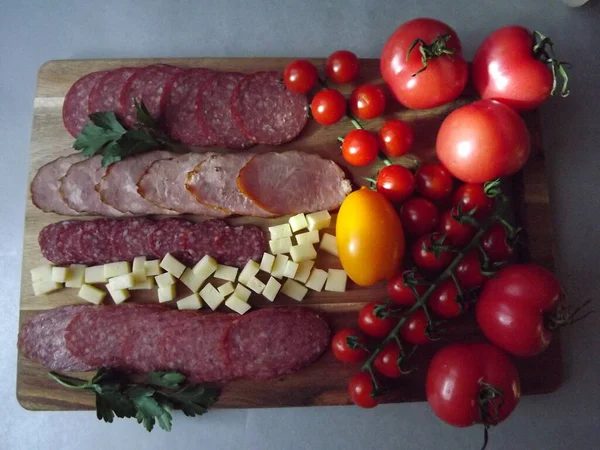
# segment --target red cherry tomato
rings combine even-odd
[[[333,89],[323,89],[314,96],[311,105],[311,112],[315,121],[322,125],[331,125],[336,123],[344,117],[346,110],[346,100],[342,94],[338,91]]]
[[[508,261],[514,252],[513,246],[509,243],[507,229],[500,223],[495,223],[490,227],[482,237],[481,244],[486,253],[492,262],[503,262]]]
[[[439,213],[437,207],[430,201],[421,197],[415,197],[405,201],[400,210],[400,217],[405,231],[410,235],[414,237],[422,236],[431,232],[435,229],[439,222]]]
[[[346,363],[357,363],[362,361],[367,357],[367,352],[364,347],[366,343],[364,339],[356,330],[348,329],[342,329],[333,336],[331,343],[332,351],[337,360]]]
[[[304,94],[311,90],[315,85],[318,79],[318,72],[316,67],[308,60],[300,59],[291,62],[286,67],[283,74],[283,80],[287,89],[295,93]]]
[[[328,79],[336,83],[348,83],[354,80],[358,76],[359,70],[359,62],[357,56],[353,53],[347,50],[342,50],[332,53],[327,59],[325,65],[325,71]]]
[[[440,164],[424,164],[418,168],[415,176],[416,182],[417,192],[424,197],[434,201],[442,200],[451,194],[453,187],[453,182],[451,174]]]
[[[436,245],[444,247],[448,247],[448,243],[444,236],[437,233],[432,234],[423,236],[417,239],[413,245],[411,251],[412,258],[417,267],[428,272],[440,272],[446,268],[454,259],[454,254],[448,249],[443,249],[439,250],[437,256],[432,249],[432,245]]]
[[[398,157],[408,153],[413,144],[414,138],[413,130],[409,124],[401,120],[390,120],[385,122],[379,132],[379,140],[382,151],[389,157]]]
[[[476,234],[477,229],[470,225],[465,223],[460,223],[455,217],[457,212],[455,208],[445,211],[441,216],[438,230],[441,234],[445,234],[451,244],[457,247],[462,247],[468,244]]]
[[[473,216],[480,221],[482,221],[489,217],[493,209],[493,199],[489,198],[485,193],[483,184],[475,184],[467,183],[461,185],[456,191],[453,197],[453,206],[457,207],[461,204],[462,213],[468,213],[475,209]]]
[[[352,377],[349,382],[348,391],[351,398],[356,405],[362,408],[373,408],[379,404],[379,399],[373,396],[374,392],[374,386],[371,377],[368,373],[362,372]]]
[[[385,338],[392,330],[397,322],[396,318],[388,316],[382,318],[375,315],[375,307],[384,305],[382,303],[374,302],[370,302],[360,310],[358,320],[359,327],[363,333],[376,338]]]
[[[352,131],[346,135],[342,144],[342,154],[345,160],[350,164],[356,166],[363,166],[371,164],[377,157],[378,153],[378,145],[377,140],[374,134],[366,130],[358,129]]]
[[[429,343],[430,339],[426,332],[427,331],[428,323],[427,317],[425,313],[422,309],[418,309],[405,322],[400,329],[400,335],[403,340],[414,345],[423,345]]]
[[[385,109],[386,103],[386,97],[382,88],[378,86],[370,84],[364,84],[354,89],[350,95],[349,104],[352,114],[357,118],[366,120],[375,118],[382,114]]]
[[[376,370],[383,375],[389,378],[397,378],[401,376],[401,372],[397,362],[400,357],[400,350],[396,342],[389,342],[376,357],[373,364]]]
[[[383,168],[379,173],[376,180],[376,189],[381,193],[391,202],[402,202],[412,195],[415,189],[415,178],[412,172],[408,169],[399,165],[390,165]]]
[[[455,276],[461,287],[465,289],[472,289],[483,285],[487,279],[487,278],[482,272],[479,250],[472,250],[465,255],[455,268]]]
[[[427,303],[431,310],[441,317],[446,318],[453,318],[459,316],[463,310],[459,301],[459,291],[452,279],[444,279],[436,288],[428,299]]]
[[[424,277],[417,272],[404,272],[396,275],[388,281],[387,289],[390,299],[396,304],[408,307],[413,306],[417,300],[412,289],[407,281],[407,277],[411,273],[414,278],[419,282],[424,284],[415,284],[414,287],[420,297],[427,291],[428,287],[425,283]]]

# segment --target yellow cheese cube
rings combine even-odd
[[[316,259],[317,255],[316,251],[312,244],[298,244],[300,245],[293,246],[290,250],[290,254],[294,262],[298,263],[303,261]]]
[[[292,261],[287,261],[283,272],[283,276],[289,278],[294,278],[299,266],[299,264]]]
[[[206,255],[194,266],[193,271],[197,276],[202,276],[207,280],[216,270],[218,265],[216,260],[208,255]]]
[[[165,287],[161,287],[159,286],[157,290],[158,292],[158,297],[159,303],[162,303],[174,300],[176,297],[176,284],[172,284]]]
[[[147,277],[145,264],[146,262],[146,256],[139,256],[134,258],[132,266],[132,272],[136,280],[136,283],[144,281]]]
[[[226,306],[241,315],[242,315],[252,308],[247,302],[240,299],[233,293],[225,302]]]
[[[276,256],[271,273],[272,276],[276,278],[281,279],[283,276],[284,270],[289,258],[287,255],[280,254]]]
[[[264,252],[260,265],[260,270],[265,271],[263,272],[271,273],[275,259],[275,256],[269,253]]]
[[[316,261],[310,260],[300,262],[298,268],[294,277],[295,280],[302,283],[306,283],[310,275],[312,269]]]
[[[85,270],[85,275],[84,279],[86,284],[102,283],[106,283],[107,279],[104,273],[104,265],[96,265],[98,266],[87,267]]]
[[[299,283],[291,279],[287,279],[281,289],[281,292],[291,298],[297,301],[302,301],[308,291],[308,289]]]
[[[175,278],[180,278],[186,268],[186,266],[174,257],[168,252],[164,257],[160,263],[160,267],[172,274]]]
[[[270,301],[273,302],[281,288],[281,284],[274,278],[270,277],[262,293],[262,295]]]
[[[174,285],[176,282],[176,280],[171,273],[167,272],[160,275],[156,276],[155,277],[156,284],[161,288],[166,288],[171,285]]]
[[[249,260],[245,266],[240,273],[238,281],[241,283],[246,285],[250,279],[254,277],[259,272],[260,268],[259,264],[255,261]]]
[[[176,302],[178,310],[199,310],[202,306],[202,302],[197,292],[192,294]]]
[[[247,283],[247,287],[258,294],[259,294],[264,290],[265,286],[265,284],[257,278],[256,277],[252,277]]]
[[[52,281],[52,273],[53,265],[43,265],[30,270],[31,278],[31,282],[42,281]]]
[[[120,289],[129,289],[135,285],[135,278],[132,272],[127,274],[111,278],[108,284],[110,288],[115,290]]]
[[[308,280],[304,285],[309,288],[318,292],[322,291],[324,285],[328,277],[328,273],[321,269],[315,268],[311,273]]]
[[[274,226],[268,228],[270,233],[271,240],[279,239],[293,236],[292,235],[292,231],[290,226],[287,222],[283,224]]]
[[[235,289],[232,282],[228,282],[222,285],[217,288],[220,293],[225,297],[229,295],[234,292]]]
[[[195,274],[192,269],[186,268],[180,278],[180,281],[193,292],[198,292],[202,284],[207,280],[203,276]]]
[[[292,246],[292,241],[290,237],[280,238],[281,239],[270,240],[269,243],[270,250],[273,255],[284,253],[289,253],[290,249]]]
[[[236,280],[237,275],[239,268],[219,264],[213,276],[215,278],[233,282]]]
[[[68,277],[68,274],[70,269],[66,267],[52,267],[52,273],[51,280],[54,282],[61,283],[65,283]]]
[[[200,292],[200,296],[204,301],[214,312],[224,300],[223,295],[209,282]]]
[[[289,222],[291,229],[294,233],[300,230],[307,228],[308,224],[306,218],[306,216],[302,213],[301,213],[294,216],[290,217]]]
[[[344,270],[339,269],[329,269],[326,283],[325,288],[326,291],[339,292],[346,292],[347,274]]]
[[[160,267],[160,261],[158,260],[152,260],[150,261],[146,261],[144,265],[145,266],[145,270],[146,276],[156,276],[161,274],[162,273],[162,269]]]
[[[97,305],[103,301],[106,296],[106,292],[88,284],[83,284],[78,292],[78,296],[84,300]]]
[[[34,295],[38,296],[39,295],[45,295],[60,289],[63,288],[63,284],[55,282],[51,280],[37,280],[32,283],[32,287],[34,292]]]
[[[109,294],[110,294],[115,304],[120,304],[130,298],[130,292],[126,289],[112,289],[109,282],[107,286]]]
[[[154,278],[152,277],[146,277],[144,280],[140,281],[135,280],[137,281],[136,282],[134,286],[129,289],[131,290],[150,290],[154,288],[155,284]],[[135,278],[135,273],[134,276]]]
[[[69,267],[69,272],[66,279],[65,286],[69,288],[79,288],[83,285],[84,281],[85,270],[86,266],[76,264]]]
[[[318,230],[312,230],[314,231],[310,231],[303,233],[299,234],[295,236],[298,245],[299,244],[314,244],[319,243],[320,239]]]
[[[129,262],[125,261],[117,262],[109,263],[104,265],[104,277],[107,279],[127,274],[131,272],[131,267]]]
[[[336,237],[328,233],[324,233],[320,244],[319,248],[335,256],[339,256],[338,253],[337,246]]]
[[[306,219],[308,224],[308,228],[310,231],[323,229],[329,227],[331,222],[331,217],[328,211],[327,210],[316,212],[306,215]]]
[[[237,284],[234,293],[235,296],[244,301],[248,301],[251,295],[251,291],[241,284]]]

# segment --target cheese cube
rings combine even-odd
[[[215,259],[208,255],[205,255],[194,267],[192,270],[197,275],[202,276],[207,280],[216,270],[218,265]]]
[[[186,268],[180,278],[180,281],[193,292],[198,292],[200,288],[206,279],[202,276],[195,274],[192,269]]]
[[[155,280],[157,285],[161,288],[166,288],[171,285],[175,284],[176,280],[171,273],[167,272],[160,275],[154,277]]]
[[[180,278],[186,268],[186,266],[174,257],[168,252],[164,257],[160,263],[160,267],[172,274],[175,278]]]
[[[299,283],[291,279],[287,279],[281,289],[281,292],[291,298],[297,301],[302,301],[308,291],[308,289]]]
[[[281,288],[281,284],[274,278],[270,277],[262,293],[262,295],[270,301],[273,302]]]
[[[224,300],[223,296],[210,282],[199,292],[200,296],[204,301],[214,312]]]
[[[251,293],[251,291],[241,284],[237,284],[234,293],[235,296],[244,301],[248,301],[250,297]]]
[[[335,256],[339,256],[338,253],[337,246],[336,237],[328,233],[324,233],[320,244],[319,248]]]
[[[293,235],[291,227],[287,222],[283,224],[274,226],[268,228],[270,233],[270,237],[272,240],[290,237]]]
[[[346,292],[347,274],[344,270],[339,269],[329,269],[326,283],[325,288],[326,291],[337,292]]]
[[[256,277],[252,277],[247,283],[247,287],[258,294],[262,293],[265,287],[265,284],[257,278]]]
[[[234,292],[234,287],[232,283],[233,282],[227,282],[217,288],[220,293],[225,297]]]
[[[301,213],[294,216],[290,217],[289,222],[291,229],[294,233],[300,230],[307,228],[308,224],[306,218],[306,216],[302,213]]]
[[[43,265],[45,266],[40,266],[30,270],[31,276],[31,282],[40,281],[48,281],[52,280],[52,273],[53,265]]]
[[[296,235],[295,236],[298,245],[299,244],[314,244],[319,243],[320,239],[318,230],[312,230],[314,231],[310,231]]]
[[[324,210],[324,211],[315,212],[307,215],[306,218],[308,224],[308,228],[310,231],[323,229],[329,227],[331,222],[331,217],[328,211]]]
[[[287,255],[280,254],[276,256],[271,273],[272,276],[276,278],[281,279],[283,276],[284,270],[289,258]]]
[[[107,279],[104,274],[104,265],[98,265],[94,266],[85,268],[85,284],[103,283],[107,283]]]
[[[130,298],[130,294],[128,290],[126,289],[112,289],[110,285],[111,284],[107,285],[107,286],[109,293],[111,296],[115,304],[120,304]]]
[[[130,290],[149,290],[154,288],[155,284],[154,278],[152,277],[146,277],[144,280],[140,281],[136,281],[135,285],[130,288]],[[134,276],[135,278],[135,273]]]
[[[145,264],[146,262],[146,256],[139,256],[134,258],[132,266],[132,272],[136,280],[136,283],[144,281],[147,277]]]
[[[107,279],[130,273],[131,271],[130,263],[126,261],[118,262],[109,263],[104,265],[104,277]]]
[[[235,282],[239,268],[219,264],[213,276],[215,278],[233,282]]]
[[[308,261],[303,261],[299,263],[298,269],[293,279],[302,283],[306,283],[310,275],[312,269],[316,261],[310,260],[306,260]]]
[[[135,285],[135,278],[132,272],[127,274],[111,278],[108,284],[112,290],[122,289],[129,289]]]
[[[202,302],[197,292],[192,294],[176,302],[178,310],[199,310],[202,306]]]
[[[79,288],[83,285],[84,281],[85,270],[86,266],[84,265],[74,264],[69,267],[69,272],[66,279],[65,286],[69,288]]]
[[[159,287],[157,291],[158,291],[158,297],[159,303],[162,303],[174,300],[176,297],[176,284],[172,284],[165,287]]]
[[[70,269],[66,267],[52,267],[52,273],[51,280],[54,282],[61,283],[65,283],[67,279],[68,275]]]
[[[225,305],[229,308],[241,315],[242,315],[252,308],[247,302],[240,299],[233,294],[225,301]]]
[[[290,254],[294,262],[300,262],[308,260],[312,260],[317,257],[317,253],[312,244],[298,244],[300,245],[293,246],[290,250]]]
[[[106,292],[88,284],[83,284],[78,292],[78,296],[84,300],[97,305],[103,301],[106,296]]]
[[[283,276],[289,278],[294,278],[299,266],[299,264],[292,261],[287,261],[283,272]]]
[[[150,261],[146,261],[144,265],[145,266],[145,270],[146,276],[156,276],[161,274],[162,273],[162,269],[160,267],[160,261],[158,260],[152,260]]]
[[[275,255],[283,253],[288,253],[293,245],[290,237],[281,238],[269,241],[269,245],[271,253]]]
[[[271,273],[275,259],[275,256],[269,253],[264,252],[260,265],[260,270],[265,271],[263,272]]]
[[[39,295],[45,295],[60,289],[63,288],[63,284],[55,282],[50,279],[48,280],[37,280],[32,283],[32,287],[34,292],[34,295],[38,296]]]
[[[322,289],[328,277],[328,273],[321,269],[315,268],[311,273],[308,280],[304,285],[309,288],[318,292],[322,291]]]
[[[256,275],[260,269],[260,267],[258,263],[250,259],[240,273],[238,281],[241,283],[246,285],[250,279]]]

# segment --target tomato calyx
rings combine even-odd
[[[546,329],[553,331],[564,326],[571,325],[585,319],[596,311],[587,307],[592,303],[590,299],[579,305],[568,306],[563,298],[563,300],[555,313],[545,315],[544,325]]]
[[[475,217],[475,214],[477,210],[477,206],[473,207],[470,211],[466,212],[463,211],[463,202],[461,201],[456,207],[452,209],[451,216],[458,222],[462,225],[469,225],[474,227],[478,227],[479,223]]]
[[[569,79],[567,70],[573,66],[570,63],[556,59],[553,48],[554,44],[551,39],[538,31],[533,31],[533,35],[534,45],[532,50],[535,57],[550,67],[552,72],[553,80],[552,88],[550,95],[554,96],[558,91],[558,85],[560,80],[562,80],[562,85],[560,91],[560,96],[564,98],[570,94],[568,87],[568,83]]]
[[[504,394],[502,390],[490,384],[480,381],[480,387],[478,398],[478,403],[480,414],[481,423],[484,425],[484,441],[481,450],[484,450],[487,446],[489,439],[489,435],[488,431],[490,426],[494,426],[498,424],[499,410],[504,406]]]
[[[438,235],[434,233],[431,236],[429,240],[431,245],[428,245],[425,240],[422,245],[422,249],[432,253],[436,259],[440,259],[439,258],[442,252],[455,251],[451,245],[444,245],[447,236],[444,234]]]
[[[427,44],[423,39],[417,38],[410,46],[406,54],[406,60],[408,61],[411,53],[418,44],[420,44],[419,51],[421,54],[421,59],[423,67],[411,76],[414,77],[427,69],[429,60],[445,55],[453,55],[456,50],[447,48],[446,45],[451,36],[450,34],[444,34],[436,37],[436,38],[431,44]]]

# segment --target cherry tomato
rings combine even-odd
[[[417,239],[413,245],[411,251],[412,258],[416,266],[428,272],[439,272],[445,269],[454,259],[454,254],[448,249],[439,250],[437,256],[431,248],[433,244],[444,247],[448,247],[448,243],[444,236],[437,233],[432,234],[423,236]]]
[[[314,96],[311,105],[311,112],[315,121],[322,125],[331,125],[336,123],[344,117],[346,110],[346,100],[342,94],[338,91],[333,89],[323,89]]]
[[[489,344],[453,344],[443,348],[435,354],[429,365],[426,381],[426,389],[427,399],[434,413],[444,422],[457,427],[467,427],[477,423],[492,425],[503,421],[510,415],[518,403],[521,393],[519,374],[507,355],[501,350]],[[495,388],[497,396],[491,395]],[[485,413],[482,418],[481,408]],[[482,403],[485,398],[488,402]]]
[[[465,87],[468,76],[468,67],[462,55],[461,43],[453,29],[444,23],[433,19],[419,18],[407,22],[399,27],[386,42],[380,59],[380,69],[384,79],[400,103],[412,109],[426,109],[445,104],[457,98]],[[425,69],[422,59],[422,50],[427,53],[427,65]],[[435,52],[436,43],[439,51]],[[450,55],[440,50],[445,49]],[[414,48],[410,49],[416,41]]]
[[[390,165],[383,168],[379,173],[376,180],[376,185],[377,191],[382,193],[390,202],[402,202],[411,196],[415,189],[415,178],[412,172],[408,169],[399,165]]]
[[[480,100],[457,109],[450,114],[443,122],[437,136],[436,149],[438,158],[453,176],[467,183],[483,183],[500,177],[512,175],[520,170],[527,161],[530,151],[530,137],[524,121],[515,111],[503,104],[492,100]]]
[[[374,302],[370,302],[361,309],[359,313],[358,320],[359,327],[363,333],[376,338],[385,338],[393,329],[397,321],[397,318],[389,316],[381,318],[375,314],[375,307],[384,305],[382,303]]]
[[[473,216],[480,221],[487,219],[493,210],[493,199],[489,198],[485,193],[483,184],[477,184],[467,183],[461,185],[456,191],[453,197],[453,204],[456,208],[460,204],[463,213],[468,213],[475,209]]]
[[[439,222],[439,213],[437,207],[430,201],[421,197],[415,197],[405,201],[400,210],[400,217],[405,231],[410,235],[414,237],[422,236],[431,232],[435,229]]]
[[[445,211],[441,216],[438,230],[441,234],[445,234],[451,244],[458,247],[462,247],[468,244],[476,234],[477,229],[470,225],[465,223],[460,223],[455,217],[457,212],[455,208]]]
[[[465,255],[455,268],[455,276],[461,287],[465,289],[472,289],[483,285],[487,279],[487,278],[482,272],[479,250],[472,250]]]
[[[427,315],[425,313],[422,309],[418,309],[405,322],[400,329],[400,335],[403,340],[414,345],[423,345],[429,343],[430,339],[426,332],[428,325]]]
[[[318,79],[318,72],[316,67],[310,62],[304,59],[301,59],[290,62],[286,67],[283,74],[283,80],[287,89],[295,93],[304,94],[311,90],[315,85]]]
[[[514,252],[514,248],[508,241],[508,234],[506,228],[500,223],[495,223],[490,227],[482,237],[481,244],[486,253],[492,262],[507,262]]]
[[[370,84],[364,84],[354,89],[350,95],[349,104],[352,114],[358,118],[366,120],[375,118],[382,114],[385,109],[386,103],[386,97],[382,88],[378,86]]]
[[[442,281],[436,288],[428,299],[427,303],[431,310],[441,317],[446,318],[453,318],[459,316],[463,310],[459,301],[459,292],[453,280],[450,278]]]
[[[346,135],[342,144],[342,154],[345,160],[350,164],[356,166],[363,166],[371,164],[377,157],[378,153],[378,145],[377,140],[374,134],[366,130],[358,129],[352,131]]]
[[[424,197],[434,201],[442,200],[451,194],[453,187],[453,182],[451,174],[440,164],[424,164],[418,168],[415,176],[417,192]]]
[[[349,394],[355,404],[362,408],[373,408],[379,404],[379,399],[373,396],[374,392],[374,386],[370,374],[362,372],[350,378],[348,389]]]
[[[476,306],[476,314],[479,325],[485,335],[491,342],[512,354],[524,357],[532,356],[542,353],[551,342],[552,333],[547,327],[547,316],[555,314],[559,305],[561,290],[560,283],[550,271],[539,266],[531,264],[518,264],[503,268],[487,281],[481,293]]]
[[[373,364],[376,370],[383,375],[389,378],[397,378],[401,376],[401,372],[397,362],[400,357],[400,350],[396,342],[389,342],[376,357]]]
[[[340,50],[331,54],[327,59],[325,65],[325,70],[327,78],[333,82],[342,84],[351,82],[358,76],[359,70],[359,60],[355,54],[347,50]]]
[[[385,122],[379,132],[380,147],[385,154],[390,157],[398,157],[408,153],[414,142],[414,134],[410,125],[402,120],[390,120]]]
[[[366,343],[364,339],[356,330],[348,329],[342,329],[333,336],[331,343],[332,351],[337,360],[346,363],[356,363],[360,362],[366,358],[367,352],[364,347]]]
[[[387,289],[390,299],[396,304],[408,307],[413,306],[417,300],[415,297],[413,290],[407,282],[406,278],[410,272],[404,272],[396,275],[388,281]],[[413,272],[414,279],[424,284],[415,284],[414,287],[420,297],[427,291],[428,287],[425,283],[424,277],[417,272]]]

